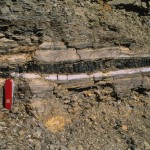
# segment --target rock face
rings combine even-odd
[[[101,5],[94,2],[80,0],[82,1],[79,2],[74,1],[70,2],[67,0],[55,2],[56,1],[35,1],[37,0],[26,1],[22,0],[18,1],[9,1],[1,1],[0,9],[1,13],[0,18],[0,26],[1,32],[3,39],[1,39],[3,43],[1,47],[1,53],[10,51],[13,52],[17,51],[15,48],[18,43],[20,47],[18,51],[23,51],[28,50],[22,46],[36,46],[40,44],[41,48],[50,49],[65,49],[67,45],[67,47],[79,49],[92,47],[96,48],[110,46],[119,45],[128,47],[133,50],[141,49],[141,47],[148,50],[149,44],[149,17],[138,17],[138,13],[144,13],[146,10],[139,7],[135,8],[132,1],[126,1],[129,7],[133,11],[133,15],[126,15],[126,12],[120,10],[121,16],[115,9],[108,12],[103,12],[103,10],[100,10]],[[117,9],[128,9],[126,5],[120,6],[125,1],[121,1],[121,4],[118,0],[116,5]],[[6,48],[5,43],[9,43],[13,43]],[[114,4],[117,2],[115,0],[108,2]],[[64,43],[59,43],[61,41]],[[41,43],[46,42],[43,44]]]
[[[75,86],[82,86],[78,84],[77,79],[86,81],[89,85],[94,84],[95,80],[104,80],[107,78],[112,78],[116,80],[122,78],[134,78],[136,73],[128,73],[139,69],[138,77],[143,79],[143,72],[140,70],[150,66],[150,61],[149,46],[150,41],[149,36],[149,16],[141,17],[137,16],[139,12],[140,16],[142,8],[138,7],[139,11],[133,11],[130,15],[126,15],[126,13],[121,10],[120,5],[130,5],[134,8],[132,1],[121,2],[113,0],[114,1],[108,1],[109,4],[117,8],[108,11],[100,8],[100,4],[95,1],[89,2],[91,1],[70,2],[65,0],[56,2],[54,1],[22,1],[1,1],[1,5],[0,10],[1,10],[0,19],[1,23],[0,28],[1,29],[0,36],[0,76],[4,78],[11,76],[18,79],[36,79],[41,80],[46,79],[58,82],[67,83],[75,79],[76,81],[70,84],[75,84]],[[131,88],[137,88],[144,85],[139,84]],[[114,84],[119,85],[117,82],[112,80]],[[142,12],[146,14],[146,13],[144,7]],[[149,79],[149,71],[146,71],[148,77]],[[30,90],[31,86],[27,84]],[[124,21],[128,19],[128,23]],[[127,8],[122,6],[125,10]]]
[[[104,3],[103,1],[91,0],[63,0],[59,1],[53,0],[0,0],[0,102],[0,149],[10,149],[14,150],[18,149],[53,150],[85,150],[90,149],[94,150],[105,149],[149,149],[149,115],[150,75],[150,30],[149,1],[142,2],[142,7],[140,2],[115,0]],[[3,88],[5,79],[9,77],[13,78],[14,82],[14,105],[12,111],[3,110]]]

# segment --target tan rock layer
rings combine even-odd
[[[97,50],[91,49],[84,49],[80,50],[72,49],[58,51],[52,50],[37,50],[34,56],[33,57],[36,61],[44,63],[48,63],[52,62],[52,63],[68,61],[72,61],[89,60],[95,60],[105,58],[110,58],[114,59],[121,58],[140,57],[149,57],[150,55],[146,53],[140,53],[140,54],[133,52],[132,53],[129,49],[121,47],[110,47],[112,48],[108,48],[96,49]]]

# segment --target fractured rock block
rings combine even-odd
[[[66,61],[70,61],[79,60],[79,56],[76,54],[76,50],[72,50],[68,51],[63,50],[59,51],[59,54],[58,51],[50,51],[46,50],[48,51],[37,50],[35,56],[34,55],[35,60],[43,62],[57,62]]]
[[[133,76],[131,79],[132,88],[135,89],[141,86],[142,86],[143,78],[142,76],[136,77]]]
[[[127,78],[123,79],[118,79],[114,80],[113,84],[114,82],[114,85],[116,92],[120,98],[127,97],[127,95],[131,94],[130,93],[131,87],[132,89],[132,83],[131,85],[132,81],[131,83],[131,78]]]
[[[53,42],[51,41],[47,42],[49,41],[42,43],[39,47],[39,49],[44,50],[67,50],[66,44],[65,46],[64,43],[59,41]]]
[[[42,115],[40,114],[44,113],[45,109],[46,101],[44,99],[40,98],[32,98],[30,101],[29,107],[30,105],[31,109],[33,109],[37,111],[38,115]],[[34,115],[36,115],[35,113]]]
[[[43,50],[49,50],[53,49],[53,42],[45,42],[40,45],[39,46],[40,49]]]
[[[149,90],[150,88],[150,78],[145,76],[144,78],[143,76],[142,82],[142,86],[147,89]]]
[[[44,97],[44,95],[46,95],[51,92],[53,91],[54,87],[55,85],[56,87],[56,84],[48,80],[40,79],[29,79],[31,80],[27,80],[27,81],[29,85],[30,90],[32,94],[37,96],[38,97]]]
[[[94,84],[93,80],[85,79],[82,79],[78,80],[74,80],[67,82],[62,83],[62,84],[64,88],[69,88],[67,89],[71,88],[69,89],[74,88],[83,88],[81,87],[85,88],[83,87],[89,87],[94,85]]]

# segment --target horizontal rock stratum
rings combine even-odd
[[[88,73],[70,74],[45,74],[27,73],[19,73],[21,74],[14,72],[10,74],[10,75],[15,78],[35,79],[45,79],[55,81],[63,81],[68,82],[74,80],[81,80],[88,79],[98,81],[96,80],[101,80],[105,79],[110,78],[112,77],[113,79],[122,78],[134,77],[139,76],[143,76],[150,75],[150,67],[145,67],[141,68],[127,69],[122,70],[110,71],[104,72],[98,71],[100,72]]]
[[[129,49],[121,47],[110,47],[112,48],[92,49],[86,49],[78,50],[74,49],[62,50],[37,50],[33,53],[29,54],[20,54],[16,55],[14,54],[6,55],[2,55],[0,59],[1,64],[0,65],[1,76],[11,72],[25,73],[25,72],[29,73],[48,74],[71,74],[86,73],[90,73],[100,71],[104,71],[102,72],[109,71],[123,69],[137,68],[146,67],[150,66],[150,57],[149,53],[139,53],[131,52]],[[7,64],[6,62],[7,59]]]
[[[0,59],[1,65],[0,63],[1,75],[4,79],[5,78],[10,75],[16,82],[16,84],[20,84],[18,80],[24,80],[24,83],[31,93],[35,93],[34,92],[36,88],[36,95],[46,94],[50,90],[48,86],[53,87],[54,83],[59,85],[60,83],[65,88],[71,89],[92,87],[95,86],[111,86],[120,98],[126,97],[130,95],[132,90],[136,90],[140,88],[150,90],[150,57],[149,53],[145,52],[139,53],[131,51],[127,48],[121,47],[108,47],[110,48],[93,49],[89,48],[85,49],[75,49],[71,48],[64,50],[60,48],[56,49],[38,49],[31,53],[25,54],[26,53],[17,55],[13,54],[7,55],[2,55]],[[1,85],[3,85],[4,80],[1,78]],[[43,87],[43,83],[45,83],[47,87]],[[41,94],[41,88],[43,92]]]

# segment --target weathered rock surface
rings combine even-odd
[[[150,122],[150,103],[149,99],[150,95],[150,32],[149,0],[141,4],[140,1],[124,1],[114,0],[107,3],[94,0],[83,0],[77,1],[63,0],[59,1],[51,0],[0,0],[0,103],[0,149],[14,150],[18,149],[25,150],[35,149],[36,150],[96,150],[103,149],[105,150],[128,149],[132,150],[137,149],[150,150],[150,130],[149,126]],[[12,110],[9,111],[3,108],[3,88],[6,77],[12,77],[14,81],[14,104]]]

